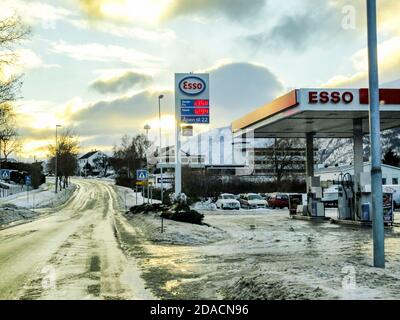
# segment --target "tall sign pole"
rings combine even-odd
[[[176,128],[175,161],[175,194],[179,196],[182,192],[181,154],[181,124],[187,124],[191,125],[198,124],[210,124],[209,99],[209,74],[199,74],[187,73],[185,74],[175,74],[175,110]]]
[[[381,160],[382,154],[380,136],[380,109],[378,66],[377,51],[377,17],[376,0],[367,0],[368,45],[369,67],[369,90],[370,112],[370,129],[371,151],[371,170],[372,204],[373,249],[374,259],[374,267],[385,268],[384,233],[383,206],[382,175]]]

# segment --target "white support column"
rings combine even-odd
[[[307,193],[311,190],[311,186],[309,183],[309,177],[314,177],[314,133],[307,133],[306,138],[306,175]]]
[[[354,164],[353,162],[354,168],[354,190],[356,194],[361,191],[359,187],[359,181],[360,175],[363,171],[363,138],[362,123],[362,119],[353,119],[353,142]],[[353,217],[352,216],[353,220],[357,220],[357,216],[356,212],[360,212],[361,208],[360,205],[360,201],[357,201],[357,196],[355,195],[355,205]]]

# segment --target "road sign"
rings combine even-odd
[[[32,181],[31,176],[25,176],[25,185],[30,186],[32,185]]]
[[[163,177],[162,182],[165,184],[172,184],[174,182],[174,178],[172,177]],[[157,179],[157,184],[161,184],[161,179],[159,176]]]
[[[6,169],[2,169],[1,171],[0,169],[0,179],[5,180],[9,180],[10,178],[10,170]]]
[[[182,128],[182,136],[186,137],[190,137],[193,136],[193,126],[185,126],[183,127]]]
[[[179,114],[178,116],[182,124],[210,124],[209,95],[209,74],[175,74],[175,89],[176,109]]]
[[[144,181],[148,180],[148,178],[149,174],[147,170],[137,170],[136,173],[136,180],[139,181]]]

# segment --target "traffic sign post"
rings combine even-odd
[[[137,170],[136,173],[136,180],[139,181],[147,181],[149,176],[149,174],[147,170],[146,170],[140,169],[142,170]]]
[[[27,188],[27,201],[29,204],[29,191],[31,184],[32,186],[32,181],[31,176],[25,176],[25,184]]]
[[[6,169],[2,169],[1,171],[0,169],[0,176],[2,180],[10,180],[10,170]]]
[[[181,192],[181,132],[182,130],[181,125],[206,124],[210,124],[209,81],[209,74],[199,74],[188,73],[184,74],[175,74],[175,108],[176,130],[175,159],[175,194],[180,196]]]

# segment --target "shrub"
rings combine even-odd
[[[188,210],[190,211],[171,211],[163,212],[160,216],[164,218],[180,222],[190,223],[194,224],[203,225],[203,223],[204,215],[197,212],[198,211],[192,210]]]

